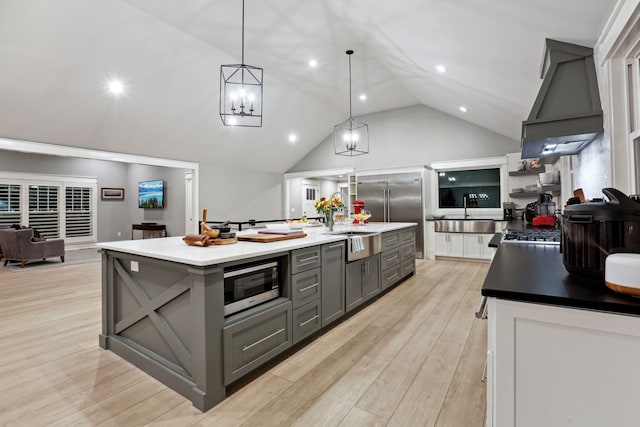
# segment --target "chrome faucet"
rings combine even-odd
[[[332,202],[333,199],[335,195],[339,196],[339,197],[343,196],[341,192],[334,192],[329,198],[329,222],[328,227],[329,225],[329,231],[333,231],[334,224],[334,220],[333,216],[334,212],[334,208]]]
[[[468,201],[468,197],[467,195],[463,195],[463,199],[464,213],[464,219],[466,219],[468,218],[467,207]]]

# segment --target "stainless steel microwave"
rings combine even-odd
[[[280,295],[280,289],[278,273],[278,261],[271,260],[261,263],[247,264],[233,268],[224,271],[224,298],[225,300],[224,311],[225,316],[244,310],[248,308],[276,298]]]

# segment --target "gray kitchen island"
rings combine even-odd
[[[349,232],[364,231],[381,234],[382,251],[358,263],[362,265],[362,283],[356,284],[367,290],[358,306],[415,273],[415,223],[372,223],[364,226],[337,226],[333,235],[323,227],[306,229],[307,237],[268,243],[240,242],[236,244],[201,247],[187,246],[180,237],[99,243],[102,254],[102,331],[99,337],[100,346],[117,354],[190,400],[197,409],[205,411],[225,399],[227,386],[346,315],[349,310],[347,300],[354,291],[347,281],[350,264],[347,259]],[[225,272],[266,262],[276,266],[279,281],[279,295],[271,300],[225,316]],[[376,269],[376,274],[370,274],[370,265]]]

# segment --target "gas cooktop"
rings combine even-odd
[[[559,245],[561,238],[561,231],[557,229],[552,229],[548,230],[542,229],[529,229],[525,230],[508,230],[504,233],[501,243],[516,243],[539,244]]]

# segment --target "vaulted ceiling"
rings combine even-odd
[[[224,127],[218,114],[220,65],[240,62],[242,0],[0,0],[0,137],[227,165],[272,172],[284,172],[333,131],[333,125],[348,118],[348,64],[345,49],[353,49],[353,116],[423,104],[514,139],[519,139],[521,123],[527,116],[540,84],[539,71],[546,37],[593,47],[615,6],[616,0],[522,0],[516,1],[494,0],[245,0],[245,63],[265,68],[263,128]],[[112,77],[121,79],[127,91],[117,99],[106,94],[105,84]],[[435,70],[436,64],[444,64],[449,71],[443,75]],[[297,133],[298,141],[289,143],[288,134]],[[367,93],[367,101],[360,102],[358,94]],[[319,63],[314,69],[308,65],[310,58]],[[469,110],[465,114],[459,110],[461,104]]]

